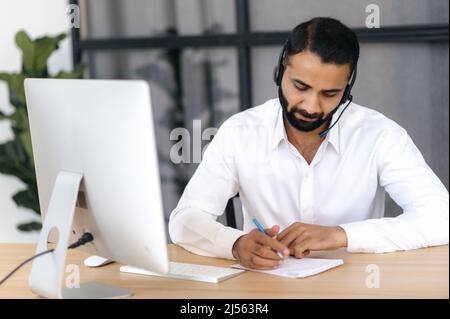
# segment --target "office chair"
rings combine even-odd
[[[228,226],[233,228],[237,228],[236,218],[236,214],[234,204],[234,200],[239,197],[239,194],[238,194],[231,198],[230,198],[226,206],[225,212],[226,216],[226,221]]]

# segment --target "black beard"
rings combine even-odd
[[[297,112],[304,116],[307,115],[294,108],[290,110],[292,111],[288,111],[288,102],[283,93],[280,85],[278,89],[278,94],[281,106],[282,106],[283,114],[284,118],[289,122],[289,124],[298,130],[304,132],[310,132],[318,128],[330,119],[335,110],[330,113],[329,115],[324,118],[322,113],[316,121],[307,121],[301,120],[296,118],[294,114]]]

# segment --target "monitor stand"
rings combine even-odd
[[[65,262],[74,215],[78,193],[83,176],[82,174],[62,171],[57,176],[52,192],[47,211],[37,246],[36,254],[48,250],[47,244],[50,232],[55,228],[58,233],[58,240],[54,251],[34,259],[29,279],[29,284],[32,291],[40,296],[47,298],[72,299],[105,298],[124,298],[133,295],[130,291],[121,288],[99,283],[80,283],[79,287],[69,288],[62,287],[63,285],[65,272]]]

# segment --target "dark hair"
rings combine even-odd
[[[346,64],[350,64],[351,71],[355,69],[359,56],[359,43],[356,34],[349,28],[336,19],[325,17],[317,17],[305,22],[297,25],[291,32],[286,45],[286,57],[299,53],[305,50],[307,50],[318,55],[324,63]]]

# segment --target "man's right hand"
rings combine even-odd
[[[283,259],[288,257],[290,253],[289,249],[282,243],[272,237],[276,236],[281,228],[277,225],[276,225],[269,229],[265,229],[269,236],[267,236],[257,229],[253,229],[250,233],[239,237],[235,242],[232,249],[232,253],[242,266],[249,268],[260,269],[273,269],[282,264]],[[279,252],[284,258],[278,256],[277,252]]]

